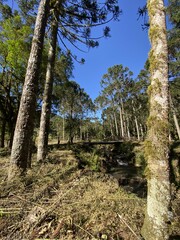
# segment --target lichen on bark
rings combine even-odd
[[[148,0],[148,10],[150,21],[149,37],[152,45],[149,55],[150,68],[151,80],[151,84],[148,90],[149,97],[150,113],[147,123],[148,127],[148,136],[145,145],[145,154],[148,164],[147,178],[148,182],[147,210],[146,213],[142,233],[143,237],[147,240],[164,240],[169,239],[170,231],[169,233],[170,211],[171,195],[170,180],[169,157],[169,127],[168,114],[169,108],[168,97],[168,55],[167,48],[166,29],[164,7],[163,0]]]

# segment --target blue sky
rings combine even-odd
[[[145,6],[146,0],[119,0],[119,4],[120,8],[123,12],[120,16],[118,22],[113,21],[108,24],[111,29],[111,38],[105,38],[100,40],[100,46],[94,49],[90,49],[87,53],[83,53],[74,48],[71,48],[73,54],[77,55],[79,59],[83,58],[87,61],[83,65],[76,62],[74,64],[75,68],[73,72],[74,77],[73,80],[77,81],[80,86],[88,93],[93,100],[99,95],[100,91],[100,81],[102,77],[107,71],[108,68],[118,64],[122,64],[125,68],[127,66],[134,74],[135,78],[144,66],[145,62],[147,59],[150,46],[147,31],[143,31],[141,25],[144,21],[141,19],[137,21],[138,16],[137,12],[139,7]],[[102,29],[104,26],[95,30],[95,37],[102,35]],[[16,1],[12,0],[8,0],[9,5],[14,8],[17,8]],[[86,49],[83,46],[82,49]]]
[[[83,57],[87,61],[82,65],[75,62],[75,68],[73,72],[74,80],[78,82],[83,89],[88,93],[93,100],[99,95],[100,90],[100,81],[102,77],[107,71],[108,68],[118,64],[122,64],[125,68],[126,65],[134,74],[135,78],[144,66],[146,60],[147,60],[150,47],[147,31],[142,31],[141,25],[143,22],[141,18],[138,22],[137,20],[138,16],[137,11],[138,11],[138,7],[143,6],[147,2],[144,0],[119,0],[119,5],[123,12],[121,16],[119,22],[111,22],[109,25],[111,29],[111,37],[106,39],[100,39],[100,45],[98,48],[92,49],[87,53],[84,54],[80,52],[75,51],[79,58]]]

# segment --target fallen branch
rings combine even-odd
[[[117,213],[118,217],[119,217],[121,222],[125,224],[134,235],[138,240],[142,240],[143,239],[139,237],[128,224],[127,222],[126,224],[126,222],[119,213]]]
[[[85,232],[90,236],[93,237],[94,240],[96,240],[96,239],[91,233],[84,229],[80,226],[74,223],[73,223],[75,226],[79,228]]]

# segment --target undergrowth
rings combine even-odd
[[[1,167],[0,176],[1,183],[0,188],[0,239],[7,240],[14,239],[18,240],[25,239],[50,239],[73,240],[100,240],[104,239],[111,240],[132,240],[140,238],[140,232],[143,222],[146,199],[138,197],[137,195],[126,190],[120,186],[118,180],[111,175],[101,171],[105,156],[108,161],[112,161],[112,154],[115,148],[101,146],[97,147],[85,145],[76,145],[67,149],[62,145],[62,149],[52,148],[45,162],[40,164],[36,162],[36,155],[33,156],[32,169],[28,170],[27,175],[19,180],[16,179],[8,185],[6,176],[9,159],[4,156],[0,158]],[[173,202],[173,209],[175,216],[175,220],[172,226],[174,235],[179,235],[179,216],[178,214],[179,198],[176,197]]]

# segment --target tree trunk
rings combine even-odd
[[[30,140],[32,139],[33,131],[33,126],[36,104],[36,94],[37,90],[38,82],[37,80],[39,76],[40,70],[39,71],[42,55],[43,43],[44,39],[45,29],[47,20],[47,16],[49,5],[50,0],[41,0],[39,7],[35,26],[34,33],[30,55],[28,63],[24,85],[18,114],[14,136],[12,149],[11,156],[11,161],[8,176],[9,180],[13,178],[15,174],[18,174],[25,171],[27,167],[27,160],[29,152]]]
[[[43,161],[46,157],[48,150],[48,140],[49,128],[51,109],[51,101],[53,85],[53,74],[55,61],[56,49],[57,38],[58,28],[58,21],[59,15],[56,9],[54,12],[54,17],[52,21],[51,31],[50,48],[49,46],[48,61],[46,75],[45,90],[44,88],[43,101],[41,115],[40,123],[40,127],[38,141],[37,157],[37,161]]]
[[[142,230],[142,234],[145,240],[165,240],[169,239],[169,223],[171,219],[170,205],[171,201],[170,180],[169,177],[170,173],[169,166],[169,138],[168,140],[169,130],[168,112],[169,108],[168,99],[169,99],[168,92],[168,54],[167,47],[166,30],[164,6],[163,0],[148,0],[148,10],[150,21],[150,27],[149,34],[152,47],[149,56],[151,79],[151,86],[149,87],[150,107],[150,115],[148,119],[148,138],[145,144],[145,148],[148,165],[148,185],[147,208],[144,223]]]
[[[116,132],[116,136],[119,137],[119,133],[118,129],[117,118],[115,112],[113,112],[114,118],[115,128]]]
[[[2,148],[4,148],[5,144],[4,145],[5,139],[6,125],[6,119],[2,119],[1,131],[0,146]]]
[[[119,109],[120,119],[121,133],[121,137],[124,138],[124,129],[123,122],[122,109],[120,105]]]
[[[126,119],[127,123],[126,125],[127,129],[126,132],[127,130],[127,136],[129,140],[131,139],[130,130],[129,123],[129,119],[127,115]]]
[[[140,141],[140,136],[139,127],[136,115],[135,116],[135,124],[136,128],[137,136],[138,141]]]
[[[65,140],[65,117],[63,115],[63,143]]]
[[[178,137],[180,141],[180,129],[177,117],[176,113],[176,109],[174,107],[171,96],[170,94],[170,104],[173,115],[173,117],[174,121],[178,136]]]
[[[142,139],[144,139],[144,133],[142,124],[140,122],[140,130]]]
[[[134,119],[136,128],[137,138],[139,142],[140,140],[140,136],[139,127],[136,115],[136,112],[134,106],[133,107]],[[132,100],[132,104],[133,106],[133,102]]]

